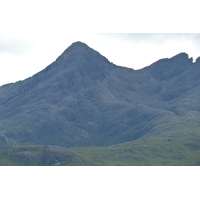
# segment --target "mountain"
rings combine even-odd
[[[85,44],[80,42],[75,42],[62,53],[54,62],[38,73],[26,80],[1,86],[0,89],[0,147],[6,147],[20,145],[58,146],[63,148],[96,146],[103,147],[142,140],[147,141],[170,141],[178,139],[184,140],[184,144],[190,142],[200,142],[199,134],[200,128],[199,122],[200,118],[200,57],[195,62],[185,53],[181,53],[171,58],[162,59],[140,70],[135,70],[115,65],[102,55]]]

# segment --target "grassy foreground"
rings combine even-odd
[[[154,133],[145,134],[144,136],[139,139],[132,141],[105,147],[94,146],[88,147],[83,147],[67,148],[59,146],[45,145],[25,145],[11,146],[0,148],[0,166],[19,166],[23,165],[28,166],[200,166],[200,128],[198,120],[194,121],[185,120],[181,119],[169,124],[162,124],[154,130]]]
[[[195,166],[200,165],[200,147],[198,143],[193,142],[186,144],[181,143],[178,141],[165,141],[161,142],[151,141],[146,142],[130,142],[118,145],[108,147],[104,148],[100,147],[75,148],[70,150],[86,159],[91,165],[95,165],[116,166],[120,165],[123,166]]]
[[[154,140],[151,136],[151,140],[146,138],[111,146],[107,147],[87,147],[67,148],[52,146],[14,146],[0,149],[0,165],[3,166],[37,165],[42,166],[51,166],[55,165],[68,166],[200,166],[200,142],[198,134],[191,135],[189,132],[185,136],[180,138],[177,136],[173,138],[164,138],[164,133],[161,137],[155,136]],[[188,136],[190,139],[188,142]]]

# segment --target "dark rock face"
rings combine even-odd
[[[65,148],[57,146],[52,146],[32,145],[34,146],[28,145],[30,146],[22,146],[24,147],[18,146],[12,147],[5,150],[5,154],[9,155],[16,160],[26,165],[31,165],[31,166],[35,165],[50,166],[60,165],[64,163],[65,163],[65,165],[69,163],[69,164],[73,165],[74,164],[76,165],[77,163],[80,164],[82,163],[87,164],[86,162],[77,155]]]
[[[97,52],[81,42],[74,43],[59,56],[56,61],[40,72],[26,80],[0,87],[0,146],[22,144],[55,145],[66,147],[89,146],[105,146],[133,140],[139,138],[148,133],[153,133],[156,127],[161,124],[163,119],[170,118],[192,116],[197,119],[200,115],[200,91],[200,66],[199,62],[192,63],[192,59],[189,59],[187,54],[183,53],[177,55],[169,59],[163,59],[156,62],[150,66],[138,71],[117,66],[111,63],[104,57]],[[22,157],[27,155],[19,155]]]

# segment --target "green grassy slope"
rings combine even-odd
[[[16,146],[0,149],[0,165],[56,165],[91,166],[95,165],[100,166],[200,166],[200,128],[196,127],[194,123],[187,122],[188,124],[183,125],[184,131],[164,131],[158,134],[156,134],[150,137],[148,135],[140,139],[120,144],[107,147],[99,147],[95,146],[89,147],[85,147],[67,148],[50,146],[50,150],[47,151],[48,146],[28,146],[24,147]],[[180,122],[184,124],[185,122]]]
[[[129,166],[133,165],[148,166],[148,165],[155,166],[191,166],[200,165],[200,130],[199,121],[190,120],[182,118],[178,121],[168,124],[163,124],[159,125],[163,128],[163,131],[157,132],[153,135],[148,135],[148,134],[141,138],[133,141],[111,146],[102,148],[103,147],[96,147],[72,148],[69,150],[79,155],[90,163],[94,165],[122,165]],[[170,126],[171,130],[168,130],[168,126]]]
[[[200,146],[196,146],[192,142],[189,146],[177,140],[172,141],[165,141],[161,142],[151,141],[146,142],[138,141],[130,142],[126,143],[105,148],[95,147],[82,148],[78,148],[70,149],[75,153],[77,153],[93,165],[98,165],[115,166],[119,165],[126,166],[191,166],[200,165]]]
[[[23,162],[20,162],[16,160],[11,156],[4,153],[5,151],[4,149],[0,149],[0,166],[22,166],[24,165]]]
[[[135,140],[110,146],[104,147],[95,146],[87,147],[64,148],[59,146],[41,145],[12,146],[3,148],[0,149],[0,165],[7,166],[13,165],[17,166],[22,165],[56,166],[62,165],[63,166],[91,166],[95,165],[100,166],[174,166],[200,166],[200,123],[197,117],[195,120],[193,117],[177,117],[172,119],[166,118],[162,123],[158,125],[150,132]]]

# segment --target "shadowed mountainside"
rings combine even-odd
[[[85,44],[80,42],[75,42],[68,48],[51,64],[40,72],[25,80],[5,85],[0,87],[0,146],[4,147],[12,145],[54,145],[64,147],[108,146],[136,140],[137,139],[145,138],[149,140],[158,134],[165,134],[167,130],[170,136],[162,136],[167,138],[179,136],[188,131],[186,126],[192,124],[196,134],[198,133],[200,114],[200,60],[199,58],[193,63],[186,53],[181,53],[169,59],[162,59],[143,69],[137,71],[132,69],[116,66],[96,51],[92,49]]]

